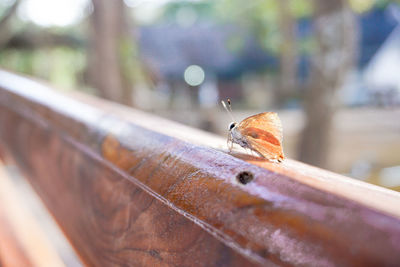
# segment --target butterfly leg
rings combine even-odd
[[[247,154],[249,154],[253,156],[253,154],[252,149],[248,147],[244,147],[245,150]]]
[[[228,133],[227,144],[228,150],[229,148],[229,153],[230,153],[232,152],[233,144],[232,138],[230,133]]]

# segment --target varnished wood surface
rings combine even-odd
[[[287,159],[280,164],[275,164],[250,155],[244,154],[246,151],[240,147],[236,147],[235,151],[232,155],[245,161],[259,166],[273,172],[281,174],[309,185],[314,188],[346,198],[391,215],[400,218],[400,193],[354,179],[350,179],[347,177],[293,160]],[[73,97],[86,103],[94,105],[108,114],[113,114],[117,116],[144,128],[177,138],[196,145],[214,148],[214,149],[228,153],[226,139],[192,128],[133,109],[118,105],[113,105],[106,101],[78,93],[73,93]]]
[[[358,182],[349,182],[344,178],[289,160],[279,165],[241,154],[231,155],[225,153],[221,139],[145,114],[87,96],[67,96],[54,92],[45,85],[5,72],[0,72],[0,146],[7,159],[14,161],[26,175],[57,220],[85,262],[91,266],[250,266],[254,265],[301,266],[396,266],[400,261],[400,217],[394,208],[400,203],[398,194]],[[244,171],[254,178],[244,186],[237,179]],[[336,191],[330,177],[344,190]],[[388,207],[378,203],[384,199]],[[352,187],[358,193],[352,195]],[[368,200],[368,195],[375,200]]]

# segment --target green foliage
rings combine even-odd
[[[81,87],[83,79],[83,75],[86,65],[86,56],[84,52],[84,46],[82,34],[82,27],[71,26],[69,27],[57,27],[43,28],[30,22],[22,21],[15,13],[10,23],[6,24],[9,37],[6,39],[20,35],[27,39],[32,38],[32,40],[22,47],[19,46],[0,49],[0,68],[2,68],[40,78],[46,80],[60,88],[69,89]],[[56,36],[68,36],[71,38],[76,38],[76,42],[73,47],[48,45],[36,36],[49,36],[43,32],[50,32],[56,34]],[[3,1],[0,5],[0,14],[8,8]],[[11,5],[13,1],[8,1]],[[35,40],[39,40],[38,44]]]
[[[0,66],[3,68],[22,73],[35,76],[49,81],[53,84],[61,88],[70,89],[74,88],[82,81],[81,76],[86,64],[86,58],[83,51],[69,48],[48,48],[50,49],[30,50],[23,50],[11,49],[0,51]]]
[[[393,3],[396,4],[400,4],[400,0],[375,0],[375,6],[379,8],[384,8],[389,4]]]
[[[122,74],[127,81],[131,84],[140,82],[144,82],[145,79],[142,68],[137,44],[133,42],[131,38],[127,37],[127,38],[122,39],[119,45],[119,60],[121,67]]]
[[[85,54],[81,51],[73,49],[65,48],[55,48],[50,51],[50,53],[53,59],[50,66],[49,79],[52,83],[60,86],[66,89],[75,89],[78,85],[80,75],[82,74],[86,65],[86,59]],[[40,60],[43,61],[43,59]]]
[[[196,2],[186,1],[175,1],[168,4],[165,7],[162,14],[162,20],[175,21],[180,12],[185,9],[190,9],[195,13],[197,17],[210,19],[215,18],[214,7],[215,2],[207,0],[203,1]]]
[[[282,15],[278,0],[261,0],[249,2],[244,5],[244,2],[240,0],[223,0],[216,2],[215,8],[220,20],[229,23],[240,25],[257,36],[261,46],[271,53],[277,54],[280,53],[283,43],[281,32],[279,26],[279,20],[282,19]],[[312,12],[312,2],[308,0],[289,0],[288,3],[289,7],[288,14],[295,19],[307,17],[311,16]]]
[[[291,12],[295,18],[299,18],[310,17],[313,11],[313,8],[312,1],[306,0],[291,0],[290,3],[290,8]]]
[[[302,39],[298,41],[298,48],[299,54],[306,55],[311,53],[311,51],[315,51],[316,44],[316,40],[315,39],[311,37],[307,37],[307,38]]]
[[[233,24],[257,36],[261,46],[270,53],[277,54],[281,53],[285,42],[282,37],[280,26],[280,20],[285,19],[283,16],[290,16],[295,20],[303,18],[311,18],[313,11],[313,1],[305,0],[287,0],[288,10],[286,13],[282,13],[280,6],[282,0],[256,0],[248,2],[244,2],[241,0],[220,0],[218,1],[208,1],[194,2],[180,1],[171,3],[167,5],[164,11],[164,19],[171,20],[176,19],[177,15],[182,8],[192,8],[199,17],[207,17],[224,24]],[[349,0],[350,7],[357,13],[367,12],[374,7],[383,7],[390,3],[399,3],[400,0]],[[310,36],[303,40],[297,40],[297,46],[300,53],[308,53],[312,50],[314,42]],[[239,51],[243,46],[243,40],[234,36],[227,40],[227,47],[230,51],[235,52]]]
[[[283,18],[279,6],[279,0],[256,0],[244,3],[242,0],[221,0],[214,3],[217,16],[221,21],[237,24],[245,27],[249,31],[253,32],[258,38],[261,45],[268,51],[275,54],[280,53],[281,49],[284,44],[279,27],[279,20]],[[305,0],[288,0],[289,7],[289,11],[288,15],[293,17],[293,19],[310,18],[313,12],[313,1]],[[361,13],[366,12],[375,7],[382,8],[386,7],[389,3],[400,3],[400,0],[349,0],[350,7],[357,13]],[[299,52],[304,53],[310,53],[314,42],[310,36],[304,40],[298,40],[298,44]]]
[[[376,1],[374,0],[349,0],[349,4],[352,9],[356,12],[358,13],[362,13],[367,11],[371,9],[374,5]]]
[[[195,13],[196,19],[212,21],[223,24],[231,24],[258,37],[260,43],[269,53],[280,54],[284,47],[279,21],[283,18],[279,5],[281,0],[255,0],[247,2],[240,0],[205,0],[203,1],[174,1],[165,5],[161,19],[165,22],[175,22],[180,15],[189,9]],[[86,57],[83,48],[74,48],[58,47],[56,48],[43,48],[35,50],[9,49],[0,51],[0,66],[14,71],[41,77],[61,87],[68,88],[79,87],[86,64]],[[136,82],[140,82],[146,79],[141,67],[137,44],[133,43],[129,38],[121,42],[119,52],[124,71],[123,75]],[[82,40],[87,40],[84,24],[76,25],[69,27],[42,28],[20,20],[16,16],[8,26],[10,32],[17,33],[29,29],[30,33],[45,31],[51,31],[59,34],[75,36]],[[313,1],[307,0],[287,0],[289,4],[289,15],[295,19],[312,17],[313,9]],[[399,4],[400,0],[349,0],[349,4],[356,13],[368,12],[373,7],[383,8],[392,3]],[[235,33],[226,40],[227,49],[234,53],[239,53],[244,46],[244,41],[241,35]],[[315,45],[314,37],[308,37],[300,40],[296,40],[298,52],[302,54],[310,53]],[[2,0],[0,4],[0,18],[12,4],[16,0]]]
[[[357,13],[362,13],[370,11],[373,8],[385,8],[390,4],[400,4],[400,0],[349,0],[349,4],[353,11]]]

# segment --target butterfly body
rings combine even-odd
[[[282,146],[282,127],[281,122],[277,114],[273,112],[264,112],[247,118],[239,123],[231,123],[229,127],[228,146],[230,145],[230,151],[234,143],[238,144],[243,147],[251,149],[266,159],[273,160],[282,161],[284,157]]]
[[[242,135],[239,129],[236,124],[230,131],[229,136],[230,134],[230,141],[233,141],[231,142],[236,143],[243,147],[248,147],[248,143],[246,142],[246,138]]]

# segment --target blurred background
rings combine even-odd
[[[255,0],[251,1],[227,0],[195,0],[189,1],[167,0],[0,0],[0,67],[46,80],[61,90],[79,90],[181,122],[188,125],[226,136],[230,120],[219,101],[230,97],[233,104],[234,115],[238,121],[256,113],[272,110],[278,112],[283,123],[285,154],[289,157],[375,184],[400,191],[400,1],[378,0]]]

